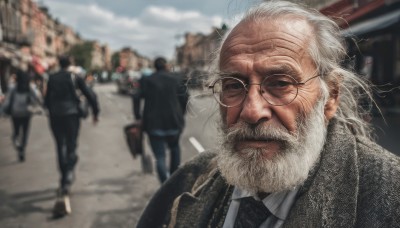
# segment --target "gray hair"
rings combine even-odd
[[[333,83],[339,84],[339,106],[335,116],[339,123],[352,131],[354,135],[364,136],[371,139],[372,129],[371,124],[365,120],[371,108],[371,104],[375,104],[372,95],[372,91],[370,83],[357,76],[352,70],[346,68],[344,65],[347,54],[344,38],[341,36],[339,27],[334,21],[315,10],[291,2],[283,1],[267,1],[251,8],[243,17],[240,22],[250,21],[261,22],[267,19],[275,19],[285,16],[295,16],[308,22],[314,32],[314,40],[310,43],[308,51],[316,66],[322,82],[322,89],[324,94]],[[211,69],[211,76],[209,81],[213,80],[219,75],[212,73],[218,71],[220,53],[220,49],[214,53],[215,57]],[[366,100],[369,104],[367,109],[360,105]],[[225,40],[229,33],[229,31],[225,36]]]

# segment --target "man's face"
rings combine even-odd
[[[323,92],[319,78],[315,78],[300,86],[297,97],[290,104],[283,106],[272,106],[260,94],[258,85],[251,85],[246,98],[240,106],[227,108],[221,106],[222,118],[222,129],[223,137],[219,148],[218,167],[228,183],[252,192],[275,192],[290,189],[302,183],[307,177],[309,172],[318,159],[324,143],[326,134],[326,120],[330,119],[332,114],[327,115],[327,110],[337,110],[326,107],[329,102],[328,91]],[[220,69],[223,73],[239,78],[247,84],[259,84],[267,76],[277,74],[288,74],[299,82],[303,82],[316,75],[316,68],[311,58],[308,54],[308,46],[312,38],[313,31],[307,23],[302,20],[287,17],[274,20],[265,20],[259,23],[253,22],[242,22],[233,30],[224,43],[221,50]]]
[[[273,21],[269,19],[259,23],[251,22],[242,22],[231,33],[223,45],[220,60],[220,72],[231,73],[248,84],[253,83],[259,84],[267,76],[275,74],[288,74],[301,83],[316,74],[316,68],[311,58],[308,54],[308,46],[311,41],[312,29],[305,21],[291,18],[284,18]],[[250,86],[247,96],[243,103],[239,106],[231,108],[221,108],[224,124],[228,128],[242,121],[251,125],[266,124],[283,128],[290,134],[296,134],[297,130],[296,120],[301,116],[306,116],[313,108],[320,96],[320,80],[316,78],[299,87],[298,95],[292,103],[284,106],[271,106],[260,94],[258,85]],[[273,141],[251,140],[244,140],[236,143],[236,148],[239,152],[244,148],[271,148],[263,154],[265,158],[270,159],[280,150],[280,144]]]

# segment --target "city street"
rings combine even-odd
[[[98,84],[95,88],[99,98],[101,109],[100,121],[97,126],[93,125],[89,119],[82,121],[80,135],[78,151],[80,158],[77,168],[77,180],[73,186],[71,200],[72,214],[61,219],[52,220],[52,208],[54,204],[59,175],[56,163],[55,145],[50,132],[46,116],[34,116],[32,120],[28,145],[26,149],[26,160],[23,164],[17,161],[17,156],[10,139],[11,133],[11,124],[9,118],[0,118],[0,227],[9,228],[40,227],[76,227],[83,228],[134,227],[148,200],[160,185],[155,174],[143,174],[140,158],[133,159],[128,150],[123,133],[123,127],[133,121],[132,114],[132,106],[130,97],[117,94],[115,84]],[[218,107],[211,96],[204,96],[200,91],[191,91],[191,96],[186,117],[186,127],[181,138],[182,162],[187,161],[198,153],[213,147],[216,142],[216,121],[218,114]],[[382,129],[378,132],[379,140],[386,148],[399,151],[399,143],[396,137],[400,129],[400,122],[397,114],[386,117],[387,125],[378,117],[373,121]],[[145,142],[146,153],[151,154],[147,142]]]
[[[151,175],[142,173],[140,158],[133,159],[128,150],[123,133],[123,126],[133,121],[131,113],[132,108],[130,97],[117,94],[115,84],[104,84],[95,86],[101,106],[100,121],[97,126],[93,126],[89,119],[82,121],[80,135],[78,151],[80,158],[77,168],[77,180],[73,186],[71,200],[72,214],[64,218],[56,220],[52,220],[52,208],[55,202],[56,191],[59,177],[56,162],[55,146],[45,116],[34,116],[32,120],[29,141],[26,150],[26,161],[22,163],[17,162],[17,156],[10,139],[11,133],[11,124],[9,118],[0,118],[0,227],[14,228],[33,227],[77,227],[81,228],[92,227],[132,227],[137,221],[148,200],[159,186],[155,173]],[[216,106],[208,107],[212,98],[193,95],[187,115],[187,125],[181,138],[182,160],[186,161],[204,149],[207,149],[215,143],[215,125],[209,112],[212,108],[216,111]],[[146,153],[151,153],[146,142]]]

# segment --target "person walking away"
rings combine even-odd
[[[59,170],[61,175],[60,182],[60,187],[58,191],[58,196],[68,196],[71,185],[75,178],[74,169],[78,161],[78,156],[76,152],[80,123],[80,101],[78,97],[76,89],[79,89],[88,101],[92,109],[93,119],[95,125],[98,121],[99,107],[97,102],[91,94],[82,77],[77,76],[67,70],[71,63],[69,56],[62,56],[59,58],[60,70],[50,76],[47,86],[47,92],[45,98],[45,105],[49,112],[49,119],[50,125],[56,144]],[[58,209],[56,204],[54,212],[56,216],[63,216],[71,211]],[[60,207],[65,209],[65,205],[61,204]]]
[[[25,162],[25,150],[28,139],[30,122],[32,114],[30,107],[33,107],[35,105],[41,105],[41,97],[31,88],[30,83],[30,78],[27,72],[27,68],[25,64],[21,64],[21,69],[18,69],[15,74],[16,76],[16,83],[14,87],[10,87],[8,94],[4,103],[5,113],[10,115],[11,117],[13,129],[12,138],[12,142],[18,153],[18,158],[20,162]]]
[[[89,72],[85,77],[84,79],[85,83],[87,86],[88,90],[90,93],[92,97],[96,102],[97,104],[98,100],[97,95],[93,88],[94,88],[96,81],[93,72]],[[84,105],[86,105],[86,109],[88,112],[88,107],[89,105],[87,100],[81,100],[81,102],[85,102]],[[81,106],[82,108],[82,105]]]
[[[155,59],[154,64],[156,72],[150,76],[146,77],[142,77],[140,87],[137,94],[133,97],[135,119],[142,123],[143,130],[148,134],[151,147],[156,160],[157,171],[159,180],[162,183],[177,169],[180,163],[180,150],[179,141],[180,135],[184,126],[184,117],[188,96],[186,90],[180,84],[179,79],[169,72],[166,58],[160,57]],[[166,144],[170,151],[170,163],[168,172],[166,165]],[[143,116],[140,110],[140,105],[142,98],[144,102]]]
[[[90,71],[85,75],[85,82],[88,86],[89,88],[93,88],[95,84],[96,80],[95,81],[94,73]]]

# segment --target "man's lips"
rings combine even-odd
[[[261,149],[262,152],[267,159],[272,158],[281,149],[282,141],[278,140],[270,139],[242,139],[244,140],[237,141],[235,144],[235,150],[240,153],[245,153],[244,150],[247,149]]]
[[[235,142],[235,147],[241,147],[236,149],[245,149],[246,147],[257,148],[264,148],[272,145],[273,144],[279,145],[283,142],[281,140],[273,139],[242,139]]]

